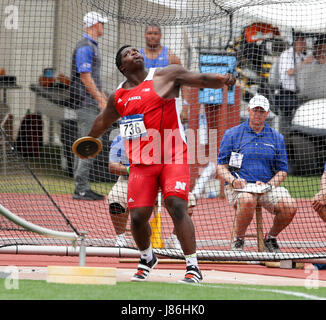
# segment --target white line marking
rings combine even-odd
[[[195,285],[205,287],[218,288],[223,289],[242,290],[247,291],[245,290],[252,291],[265,292],[278,293],[286,295],[294,296],[313,300],[326,300],[326,298],[320,297],[315,295],[311,295],[299,292],[293,291],[289,291],[277,289],[249,288],[240,287],[236,286],[232,287],[228,286],[217,285],[205,284],[193,284]]]
[[[229,285],[216,285],[207,283],[191,284],[183,284],[176,282],[175,283],[175,284],[184,285],[189,285],[207,287],[221,289],[227,289],[236,290],[251,291],[262,292],[277,293],[306,299],[315,300],[326,300],[326,297],[322,297],[315,295],[306,294],[301,292],[276,289],[258,288],[254,288],[240,287],[236,284],[231,286]],[[155,272],[157,273],[153,273],[157,277],[167,278],[171,278],[172,276],[170,273],[169,275],[159,272]],[[130,271],[123,271],[119,270],[119,273],[122,274],[126,275],[126,274],[130,275]]]

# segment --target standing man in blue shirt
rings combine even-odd
[[[85,31],[82,38],[77,44],[72,57],[70,92],[70,100],[72,107],[76,110],[78,130],[78,136],[81,137],[87,135],[95,119],[100,112],[106,108],[107,98],[102,89],[101,72],[101,59],[98,47],[98,38],[103,35],[104,24],[109,20],[96,12],[90,12],[85,15],[83,20]],[[85,160],[75,157],[74,168],[75,191],[73,195],[73,199],[84,200],[103,200],[104,196],[97,193],[90,189],[89,178],[89,172],[94,159]]]
[[[170,64],[181,64],[179,57],[174,54],[168,47],[161,45],[161,40],[162,34],[160,26],[156,24],[150,24],[146,26],[145,32],[145,36],[146,46],[140,50],[140,51],[144,58],[145,67],[148,69],[151,68],[164,67]]]
[[[145,29],[145,38],[146,46],[140,49],[140,53],[143,55],[144,59],[145,68],[149,69],[152,68],[160,68],[165,67],[171,64],[182,64],[180,58],[170,50],[167,46],[163,46],[161,43],[162,34],[161,27],[157,24],[153,23],[147,25]],[[178,108],[180,113],[181,122],[186,125],[188,120],[189,106],[188,102],[186,101],[184,92],[182,92],[184,101],[179,100]]]
[[[245,234],[247,229],[253,218],[256,206],[260,205],[274,215],[273,225],[265,237],[264,242],[266,251],[273,252],[280,252],[276,238],[292,221],[297,211],[297,205],[295,200],[290,195],[286,188],[278,186],[287,178],[288,166],[286,150],[283,136],[268,125],[265,121],[268,115],[269,109],[269,102],[263,95],[256,95],[250,100],[248,108],[249,119],[245,122],[226,131],[223,137],[219,150],[217,172],[226,181],[225,194],[228,202],[234,206],[237,211],[236,226],[236,237],[233,241],[232,250],[243,251]],[[253,183],[259,185],[270,185],[270,190],[262,194],[235,191],[238,189],[244,188],[247,183]]]

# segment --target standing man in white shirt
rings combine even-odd
[[[305,53],[307,49],[307,46],[304,34],[300,33],[296,33],[294,36],[294,45],[283,52],[280,57],[279,64],[280,85],[281,85],[280,93],[275,102],[278,106],[281,114],[280,130],[286,139],[286,134],[291,122],[294,111],[298,108],[296,77],[297,72],[306,64],[313,62],[313,56],[306,58]]]

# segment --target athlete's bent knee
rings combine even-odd
[[[187,203],[185,200],[178,197],[170,197],[166,198],[166,204],[170,213],[174,219],[175,218],[177,220],[182,220],[187,213]]]
[[[118,203],[111,203],[109,206],[110,215],[111,214],[120,214],[125,213],[125,208],[124,208]]]

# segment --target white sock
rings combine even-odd
[[[194,265],[194,266],[198,266],[197,256],[196,253],[194,253],[190,255],[185,255],[186,263],[187,266]]]
[[[170,238],[174,239],[175,241],[175,239],[178,240],[177,235],[172,233],[171,234]]]
[[[140,250],[141,255],[141,259],[143,259],[147,261],[145,262],[150,262],[153,258],[153,254],[152,247],[150,244],[150,247],[148,249],[141,251]]]

